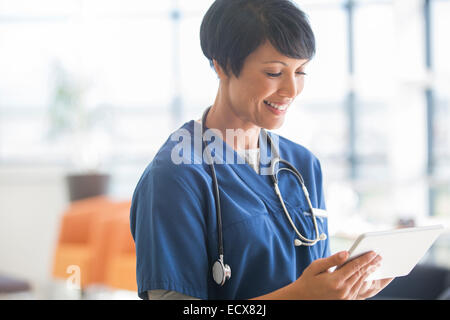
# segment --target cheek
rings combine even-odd
[[[302,76],[301,81],[300,79],[297,87],[297,95],[301,93],[303,91],[305,82],[304,83],[304,79]]]
[[[250,102],[257,103],[262,102],[262,100],[272,95],[276,90],[275,86],[270,81],[270,79],[263,79],[260,77],[253,77],[251,78],[243,79],[243,81],[234,85],[231,93],[233,98],[246,104]]]
[[[255,81],[254,84],[252,94],[255,100],[261,102],[268,97],[273,96],[274,94],[277,90],[277,88],[274,82],[269,79],[260,79],[259,81]]]

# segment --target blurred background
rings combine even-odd
[[[148,1],[142,0],[0,0],[0,299],[136,299],[134,247],[129,230],[128,218],[130,201],[139,177],[169,135],[188,120],[200,118],[203,110],[214,102],[218,86],[217,78],[200,48],[199,33],[202,17],[213,1],[209,0]],[[424,291],[434,299],[449,286],[450,250],[450,46],[450,0],[306,0],[296,2],[308,14],[317,42],[317,54],[307,69],[306,87],[290,110],[284,126],[275,132],[307,147],[320,159],[323,171],[332,251],[348,249],[358,234],[368,231],[443,223],[447,228],[420,263],[434,270],[413,283],[433,286]]]

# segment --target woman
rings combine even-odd
[[[200,32],[202,50],[221,80],[215,102],[204,114],[201,120],[187,122],[166,141],[143,174],[134,192],[131,213],[131,230],[136,243],[138,292],[141,298],[161,299],[362,299],[373,296],[389,283],[390,279],[372,282],[364,281],[381,260],[373,251],[331,272],[330,268],[344,264],[349,255],[346,251],[330,256],[326,216],[312,215],[325,210],[320,162],[309,150],[287,139],[265,131],[281,127],[295,98],[303,89],[306,66],[315,53],[315,39],[304,13],[288,0],[216,0],[204,16]],[[278,174],[279,182],[278,186],[284,201],[275,193],[270,169],[277,154],[292,164],[301,174],[310,198],[309,203],[296,176],[285,171]],[[208,142],[203,142],[202,133]],[[217,181],[218,197],[215,191]],[[216,212],[219,206],[222,214]]]

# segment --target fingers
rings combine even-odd
[[[396,278],[387,278],[385,279],[381,279],[380,281],[381,289],[383,289],[395,279]]]
[[[381,260],[382,260],[381,256],[377,255],[376,257],[356,271],[355,270],[354,274],[347,279],[345,280],[348,284],[351,288],[352,287],[362,278],[367,278],[367,276],[374,272],[380,265]]]
[[[364,299],[372,297],[379,293],[382,290],[395,278],[386,278],[388,279],[384,279],[373,281],[368,289],[362,291],[359,298]]]
[[[376,282],[374,281],[365,279],[363,282],[363,284],[355,293],[355,299],[360,300],[364,300],[374,295],[371,293],[374,291],[374,287],[376,284]]]
[[[349,296],[353,299],[357,298],[361,298],[365,298],[359,294],[365,292],[370,288],[372,287],[373,283],[373,281],[368,281],[367,278],[374,272],[375,272],[378,266],[369,265],[368,267],[363,268],[364,270],[363,274],[359,277],[354,280],[355,275],[350,278],[347,282],[352,281],[349,284],[351,287]]]
[[[347,263],[338,270],[336,271],[339,275],[341,281],[345,281],[351,277],[356,276],[355,282],[363,273],[364,267],[368,267],[370,264],[375,265],[381,261],[381,257],[376,255],[376,253],[372,251],[365,254]]]
[[[326,258],[318,259],[311,263],[309,267],[313,274],[318,274],[324,272],[326,272],[331,268],[342,264],[347,260],[348,256],[348,252],[346,251],[342,251],[337,253]]]

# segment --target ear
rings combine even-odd
[[[222,80],[226,80],[228,77],[224,70],[219,64],[217,61],[218,60],[213,59],[213,62],[214,68],[217,74],[219,79]]]

